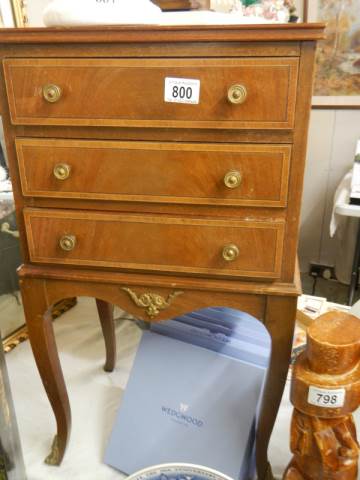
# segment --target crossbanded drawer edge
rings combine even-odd
[[[276,279],[280,275],[285,226],[285,222],[222,220],[155,215],[104,213],[70,210],[25,208],[23,211],[31,261],[35,263],[40,263],[113,268],[123,270],[133,270],[188,273],[192,274]],[[148,262],[137,263],[125,261],[115,261],[110,259],[74,258],[56,247],[60,235],[72,233],[79,235],[79,230],[84,232],[84,225],[88,222],[99,226],[111,222],[112,237],[121,239],[128,236],[127,225],[139,225],[143,242],[141,248],[146,258],[146,245],[150,241],[147,237],[147,225],[164,226],[170,228],[190,229],[188,237],[191,238],[193,228],[199,228],[203,233],[204,238],[208,237],[210,232],[220,233],[228,229],[237,230],[240,236],[233,241],[242,241],[242,236],[246,230],[250,232],[256,231],[273,232],[275,238],[268,253],[272,258],[270,270],[253,270],[249,267],[245,270],[232,268],[227,262],[223,262],[221,268],[212,268],[175,264],[167,264]],[[88,251],[99,250],[102,237],[97,240],[93,239],[90,243],[87,239],[89,234],[94,235],[94,230],[89,233],[85,227],[86,235],[82,233],[84,241],[81,246],[80,256],[84,254],[84,249]],[[34,233],[34,228],[33,220],[40,220],[47,233],[45,240]],[[63,220],[68,223],[74,222],[73,232],[59,230],[59,226]],[[44,244],[46,249],[53,248],[54,255],[44,255],[40,250],[44,251]],[[51,221],[56,227],[56,238],[47,235],[53,231]],[[134,248],[131,241],[124,244],[126,248]],[[114,232],[114,221],[121,230]],[[159,235],[162,244],[166,245],[161,237],[162,231]],[[220,250],[212,253],[218,257]],[[248,259],[248,253],[244,252],[244,258]],[[118,250],[123,247],[119,243]],[[178,237],[181,241],[183,246],[183,239]],[[251,244],[252,250],[256,246]]]
[[[245,129],[280,129],[291,130],[294,126],[299,60],[294,57],[266,57],[262,58],[242,58],[182,60],[166,59],[161,60],[149,59],[140,60],[98,59],[7,59],[3,61],[11,118],[13,125],[105,126],[178,128]],[[167,75],[193,77],[191,67],[196,78],[199,69],[206,73],[209,68],[219,69],[219,83],[223,81],[220,74],[223,68],[237,68],[260,69],[253,72],[249,86],[249,98],[242,108],[238,105],[230,108],[226,98],[226,90],[221,92],[222,110],[227,112],[224,118],[217,118],[217,109],[209,111],[202,119],[192,113],[202,111],[213,96],[208,94],[201,105],[188,105],[184,114],[183,105],[175,104],[179,106],[172,115],[174,106],[163,102],[163,85],[158,84],[142,98],[138,106],[133,103],[115,112],[117,80],[108,90],[115,93],[113,97],[107,90],[100,91],[98,86],[90,84],[95,73],[102,70],[106,71],[105,78],[111,77],[109,69],[116,73],[116,69],[121,67],[124,71],[133,70],[134,78],[141,78],[148,73],[151,79],[160,68],[162,81]],[[66,80],[59,80],[64,91],[64,102],[68,102],[66,107],[59,101],[59,111],[57,104],[48,105],[42,100],[41,87],[47,83],[56,82],[57,74],[62,69],[71,69],[76,72],[73,80],[69,79],[67,74],[63,73]],[[271,91],[270,86],[277,83],[266,84],[264,78],[256,93],[252,94],[262,68],[272,68],[273,74],[278,69],[288,69],[287,81],[280,89]],[[38,69],[39,82],[29,85],[30,90],[26,93],[23,86],[15,85],[26,74],[20,69]],[[251,108],[254,101],[259,103],[253,110],[259,116],[252,119],[242,118],[244,109]],[[80,69],[93,69],[93,74],[88,76],[89,86],[79,81]],[[88,90],[92,92],[94,105],[89,106],[90,110],[86,112],[86,103],[79,103],[79,97],[88,98],[86,94]],[[268,111],[269,118],[262,118],[261,108],[268,100],[272,102]],[[271,115],[280,110],[282,104],[286,105],[284,118],[272,119]],[[145,104],[145,111],[159,110],[160,114],[147,118],[143,114]],[[230,112],[241,112],[240,118],[234,119],[228,118]],[[47,68],[53,69],[55,74],[44,76]],[[228,80],[221,88],[229,88],[232,82]],[[27,83],[33,78],[29,70]],[[128,97],[128,90],[127,95],[123,92],[123,100]],[[241,80],[240,74],[233,81]],[[256,99],[262,94],[262,102]],[[143,72],[137,72],[144,65]],[[94,95],[98,90],[96,102]],[[70,99],[71,91],[75,96]],[[95,104],[101,107],[93,109]],[[98,109],[105,109],[102,114]],[[109,96],[102,98],[103,93]],[[133,113],[137,108],[139,113]],[[66,114],[66,108],[70,109]],[[73,92],[76,85],[77,90]],[[210,88],[206,86],[205,91]]]
[[[290,145],[242,144],[193,144],[157,142],[139,142],[17,138],[16,145],[22,190],[24,197],[36,197],[90,200],[145,202],[185,204],[273,207],[285,207],[287,202],[290,162],[292,149]],[[73,171],[71,175],[77,177],[77,182],[84,182],[75,190],[67,189],[68,180],[56,180],[52,174],[53,166],[62,161],[69,163]],[[180,165],[179,179],[163,177],[160,189],[159,182],[166,171],[162,168],[149,170],[154,161],[154,157],[164,156],[162,163],[173,176],[174,164],[171,159],[182,154],[181,161],[177,160],[178,170]],[[238,188],[229,190],[224,184],[224,175],[231,170],[238,170],[243,177]],[[140,165],[135,178],[131,161],[126,158],[126,154],[150,153],[145,162],[137,161]],[[198,176],[202,171],[210,180],[202,180],[203,188],[199,187]],[[91,179],[85,179],[88,167],[93,167],[96,171]],[[124,183],[139,185],[132,188],[132,193],[124,191]],[[106,164],[100,152],[112,153]],[[99,172],[102,178],[101,190],[96,191]],[[90,162],[87,153],[98,156],[99,160]],[[108,177],[112,190],[107,192],[106,188],[111,189],[104,182],[104,177]],[[210,155],[207,159],[197,159],[197,155]],[[120,186],[118,190],[114,184],[117,175]],[[260,156],[250,161],[245,156],[256,157],[256,153]],[[214,180],[213,169],[220,172]],[[208,196],[200,190],[212,192],[212,196]],[[265,185],[268,190],[267,198],[263,193]],[[93,186],[91,192],[88,185],[91,181]],[[128,175],[129,165],[133,173]],[[242,167],[245,161],[245,175]],[[172,187],[172,182],[176,184],[176,188]],[[149,190],[146,194],[141,189]],[[278,191],[277,196],[272,190]],[[81,157],[81,167],[78,165]],[[185,189],[189,195],[184,194]]]

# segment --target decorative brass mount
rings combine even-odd
[[[125,287],[121,287],[121,290],[127,292],[136,305],[141,308],[145,308],[147,315],[151,318],[155,317],[163,310],[169,307],[174,298],[178,296],[183,294],[184,292],[180,291],[176,291],[168,295],[167,299],[158,294],[154,293],[144,293],[139,296],[133,291],[129,288]]]
[[[55,435],[52,445],[50,454],[46,457],[45,462],[47,465],[56,466],[60,464],[61,460],[60,455],[60,451],[58,441],[58,437],[59,436]]]

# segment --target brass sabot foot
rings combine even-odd
[[[59,448],[58,440],[58,436],[56,434],[55,436],[52,445],[50,454],[46,457],[45,462],[47,465],[56,466],[60,465],[62,457],[61,456]]]

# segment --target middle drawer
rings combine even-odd
[[[283,207],[287,204],[288,183],[291,149],[290,145],[229,145],[138,142],[43,139],[17,139],[16,144],[23,196],[119,201],[128,201],[214,205]]]

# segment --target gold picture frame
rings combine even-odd
[[[360,14],[360,3],[356,0],[343,0],[336,2],[328,0],[304,0],[304,19],[308,22],[323,22],[327,23],[326,34],[326,39],[318,43],[316,62],[316,70],[313,100],[312,104],[313,108],[360,109],[360,27],[358,19]]]
[[[24,27],[28,24],[28,19],[25,0],[11,0],[14,14],[16,27]]]
[[[27,325],[23,325],[6,337],[2,341],[4,352],[7,353],[11,351],[20,344],[28,339]],[[59,317],[77,304],[77,297],[65,299],[54,304],[51,309],[51,315],[53,320]],[[0,477],[1,480],[1,474]]]
[[[28,20],[25,0],[0,0],[0,26],[7,28],[15,27],[19,28],[26,27]]]

